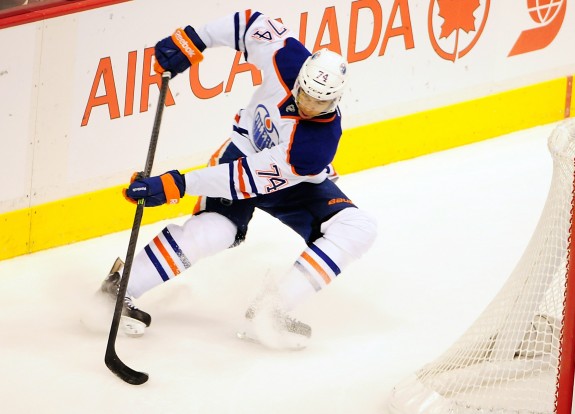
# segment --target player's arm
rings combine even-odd
[[[222,17],[207,24],[197,29],[199,35],[205,43],[208,48],[215,47],[229,47],[243,53],[246,52],[244,41],[249,28],[263,15],[259,12],[249,9],[244,11],[238,12]]]
[[[245,199],[282,190],[303,182],[320,183],[328,177],[328,169],[326,168],[316,174],[298,175],[294,168],[286,160],[286,149],[279,145],[226,164],[222,164],[182,174],[175,169],[160,176],[134,180],[124,192],[125,197],[132,203],[144,198],[147,206],[157,206],[167,203],[172,204],[177,203],[184,194],[226,198],[230,200],[238,200]]]
[[[302,182],[320,183],[329,175],[325,169],[316,174],[299,175],[291,164],[287,162],[286,148],[281,144],[273,147],[237,160],[232,163],[219,165],[189,172],[185,175],[186,187],[186,193],[196,195],[203,195],[211,197],[221,197],[233,200],[239,200],[280,191],[293,186]]]
[[[276,50],[291,33],[279,22],[271,20],[259,12],[250,10],[246,10],[228,15],[197,28],[188,25],[184,28],[177,29],[174,34],[158,42],[155,48],[156,62],[154,68],[159,73],[168,70],[174,76],[186,70],[193,64],[199,63],[203,57],[202,52],[207,48],[226,46],[243,53],[247,61],[259,67],[263,66],[264,60],[270,55],[265,49]]]

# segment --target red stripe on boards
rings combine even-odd
[[[16,26],[70,14],[120,3],[126,2],[132,0],[57,0],[59,1],[46,2],[28,6],[21,6],[5,10],[0,12],[0,29]]]
[[[572,102],[573,82],[573,76],[568,76],[567,79],[566,102],[565,100],[565,113],[564,117],[568,119],[571,115],[571,110],[570,110]]]

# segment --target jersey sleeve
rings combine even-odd
[[[242,13],[238,12],[220,18],[207,24],[202,27],[196,29],[196,32],[208,48],[226,46],[242,52],[244,51],[243,34],[252,14],[249,9]]]
[[[237,160],[231,163],[219,165],[189,172],[185,174],[186,186],[186,193],[192,195],[199,195],[211,197],[220,197],[232,200],[241,200],[275,192],[293,186],[302,182],[319,183],[323,181],[328,177],[329,173],[327,168],[319,173],[314,175],[301,176],[292,171],[292,167],[286,160],[286,153],[287,149],[285,145],[278,145],[273,147]]]
[[[208,48],[222,46],[227,46],[243,53],[246,60],[259,68],[263,68],[274,51],[281,47],[287,37],[293,37],[293,33],[276,20],[271,19],[259,12],[250,10],[231,14],[209,23],[195,31]]]

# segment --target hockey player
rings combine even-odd
[[[290,317],[288,312],[333,281],[347,265],[368,250],[376,235],[376,224],[370,216],[353,204],[331,179],[335,175],[331,166],[342,132],[338,104],[347,85],[347,63],[342,56],[326,49],[311,54],[286,27],[260,13],[248,10],[230,15],[197,29],[187,26],[157,43],[155,70],[160,73],[167,69],[174,76],[200,61],[205,48],[227,46],[243,53],[246,59],[264,73],[263,81],[246,106],[237,113],[230,138],[213,154],[206,168],[182,174],[176,169],[155,177],[134,180],[123,193],[130,201],[144,198],[146,207],[178,202],[186,193],[200,196],[192,216],[182,226],[170,224],[135,256],[128,285],[123,315],[132,318],[132,334],[141,334],[151,321],[150,315],[134,306],[132,300],[186,270],[200,259],[240,244],[244,240],[255,207],[267,212],[295,231],[305,240],[307,247],[295,261],[292,268],[250,306],[246,313],[246,328],[240,335],[262,342],[264,334],[256,322],[258,317],[267,318],[287,347],[301,347],[312,334],[309,326]],[[119,284],[122,262],[117,260],[101,289],[115,296]]]

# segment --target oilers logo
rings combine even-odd
[[[266,107],[260,104],[257,107],[254,114],[254,122],[252,131],[254,143],[257,149],[262,150],[265,148],[271,148],[279,143],[279,135],[277,130],[271,119],[269,112]]]

